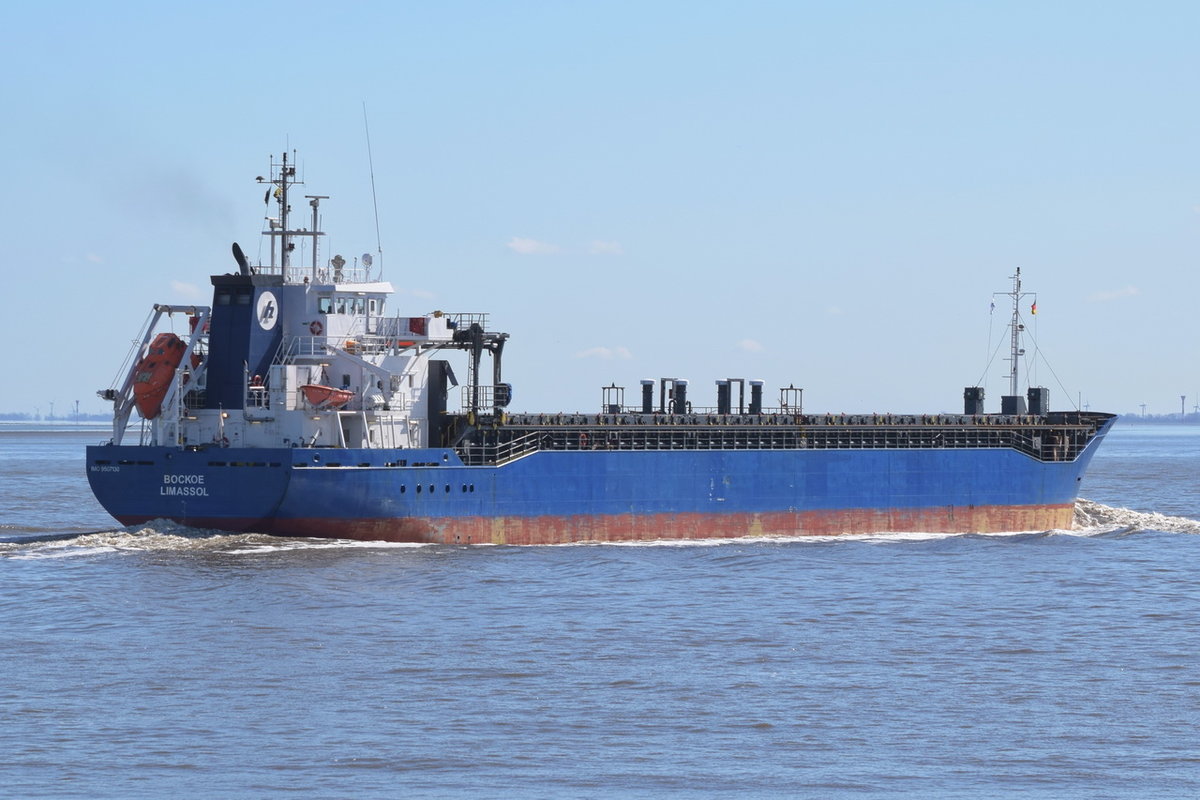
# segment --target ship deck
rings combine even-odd
[[[1058,412],[1042,416],[988,415],[804,415],[782,414],[748,415],[682,414],[515,414],[503,419],[481,419],[473,428],[460,416],[446,431],[464,464],[480,466],[502,464],[538,451],[812,450],[1011,449],[1043,462],[1067,462],[1075,460],[1112,416],[1098,413]]]

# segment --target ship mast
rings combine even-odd
[[[280,189],[279,201],[280,209],[280,222],[281,266],[285,273],[289,262],[289,256],[290,244],[288,238],[288,215],[290,208],[288,198],[289,174],[294,176],[295,170],[294,164],[289,167],[286,150],[282,155],[282,163],[277,184]]]
[[[275,163],[272,158],[270,179],[258,178],[258,182],[274,185],[274,190],[269,189],[266,198],[268,203],[273,195],[279,206],[279,215],[277,219],[267,219],[267,229],[263,233],[271,238],[271,268],[277,268],[275,242],[277,237],[280,241],[280,258],[278,266],[285,279],[290,265],[290,255],[295,246],[291,241],[291,237],[300,236],[312,237],[313,254],[312,279],[316,280],[317,264],[317,237],[325,235],[317,230],[319,200],[328,198],[324,196],[306,196],[313,210],[313,226],[311,230],[304,229],[290,230],[288,216],[290,211],[289,190],[292,185],[303,185],[304,182],[296,179],[296,169],[293,163],[289,165],[288,154],[284,152],[280,163]]]
[[[1017,396],[1019,388],[1019,359],[1025,352],[1021,345],[1021,333],[1025,330],[1020,318],[1020,305],[1022,298],[1026,297],[1028,293],[1021,293],[1021,271],[1018,267],[1011,278],[1013,282],[1012,291],[1004,293],[995,293],[994,295],[1002,295],[1010,297],[1012,301],[1012,315],[1010,325],[1011,338],[1010,345],[1010,396]],[[1033,313],[1036,313],[1036,294],[1034,296]]]
[[[1021,291],[1020,269],[1018,266],[1013,277],[1014,284],[1012,293],[1013,303],[1011,327],[1011,342],[1010,361],[1011,365],[1010,378],[1010,395],[1017,396],[1019,389],[1018,383],[1019,356],[1024,354],[1020,346],[1020,331],[1022,327],[1019,320],[1019,306]]]

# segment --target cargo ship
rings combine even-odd
[[[113,404],[112,438],[86,450],[86,471],[100,504],[124,526],[162,519],[197,528],[288,536],[453,544],[528,544],[900,532],[993,532],[1071,528],[1080,479],[1115,417],[1101,412],[1049,410],[1044,387],[1018,394],[1021,274],[1013,275],[1010,390],[996,412],[986,412],[982,387],[966,387],[961,414],[806,414],[801,389],[789,385],[771,396],[761,380],[715,379],[715,403],[706,407],[686,379],[641,379],[627,404],[623,385],[603,386],[595,411],[533,413],[512,411],[513,386],[503,380],[502,357],[509,339],[484,313],[404,313],[393,309],[393,289],[370,257],[320,259],[320,195],[306,195],[312,226],[295,223],[290,204],[302,183],[285,153],[257,183],[266,187],[268,263],[251,264],[236,242],[229,272],[213,275],[211,306],[155,305],[117,384],[98,393]],[[312,258],[293,258],[298,241]]]

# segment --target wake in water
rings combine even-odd
[[[159,518],[143,525],[84,533],[51,533],[0,539],[0,557],[27,558],[51,558],[121,552],[187,552],[241,555],[303,549],[359,548],[363,547],[394,548],[429,547],[433,545],[322,539],[296,539],[256,533],[231,533],[210,529],[193,528]]]
[[[173,551],[178,552],[220,552],[232,555],[244,555],[303,549],[432,547],[436,545],[371,542],[330,539],[294,539],[254,533],[231,534],[219,531],[192,528],[165,520],[155,520],[145,525],[85,533],[45,533],[0,540],[0,556],[20,558],[51,558],[119,552]],[[1112,507],[1080,498],[1076,503],[1073,530],[1039,532],[1045,535],[1099,536],[1115,533],[1135,533],[1143,531],[1200,534],[1200,520]],[[773,543],[854,541],[885,542],[919,541],[966,536],[1027,536],[1031,532],[1009,532],[989,534],[963,534],[914,531],[834,536],[747,537],[734,539],[669,540],[603,543],[607,546],[693,547],[769,541]],[[596,546],[602,543],[589,542],[566,546]]]
[[[1107,506],[1081,498],[1076,502],[1074,516],[1074,529],[1081,533],[1105,533],[1119,530],[1134,531],[1151,530],[1178,533],[1200,533],[1200,522],[1186,517],[1170,516],[1154,512],[1147,513]]]
[[[233,544],[250,540],[267,540],[271,538],[261,534],[239,535],[191,528],[163,520],[155,520],[147,525],[78,534],[50,534],[19,537],[0,543],[0,556],[41,558],[64,557],[126,551],[212,551],[225,549]]]

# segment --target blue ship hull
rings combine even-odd
[[[529,544],[598,541],[910,531],[1012,531],[1069,527],[1082,474],[1113,419],[1108,413],[1051,411],[1044,386],[1017,396],[1022,297],[1019,269],[1013,277],[1010,394],[1002,396],[999,415],[985,412],[983,387],[965,387],[962,414],[805,414],[802,388],[780,387],[778,405],[768,408],[764,381],[733,377],[716,381],[716,406],[706,406],[684,378],[641,379],[640,404],[627,405],[622,385],[601,386],[600,413],[513,413],[513,387],[502,378],[502,357],[510,334],[491,327],[488,314],[432,312],[415,317],[390,312],[393,289],[370,259],[318,258],[319,195],[309,195],[313,227],[292,229],[289,194],[301,184],[286,152],[256,184],[277,207],[268,229],[270,263],[251,265],[238,243],[231,247],[239,271],[212,275],[211,306],[156,304],[122,379],[99,393],[114,406],[112,444],[87,449],[87,473],[96,498],[123,525],[164,519],[202,528],[303,536],[420,542]],[[311,237],[312,264],[293,264],[294,237]],[[175,314],[188,318],[182,337],[167,323]],[[460,386],[451,357],[466,380]]]
[[[853,450],[539,451],[499,466],[465,466],[453,449],[400,450],[303,448],[186,450],[151,446],[92,446],[87,451],[88,477],[96,497],[114,517],[127,526],[161,518],[196,527],[289,535],[417,542],[530,544],[587,541],[854,533],[905,530],[961,532],[1069,528],[1082,474],[1108,428],[1106,424],[1073,461],[1044,462],[1007,448]]]

